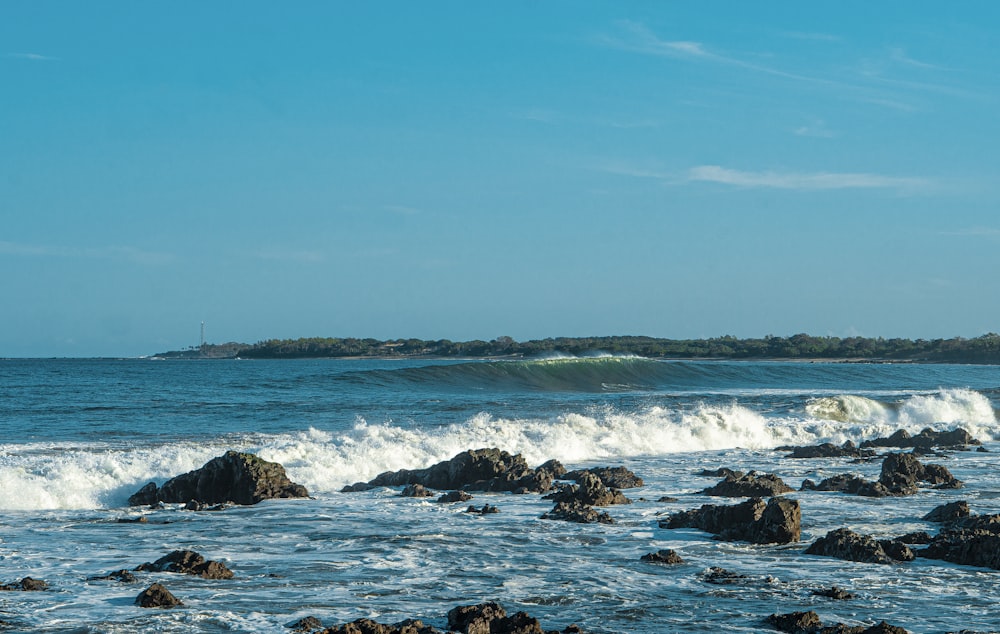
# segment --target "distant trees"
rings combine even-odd
[[[921,340],[850,337],[818,337],[802,333],[791,336],[739,339],[730,335],[708,339],[677,340],[637,336],[554,338],[519,342],[506,335],[489,341],[475,340],[467,341],[404,339],[386,340],[347,338],[270,339],[251,344],[206,344],[199,349],[182,353],[166,353],[162,356],[269,358],[362,357],[534,357],[550,354],[582,355],[599,353],[630,354],[652,358],[681,359],[699,358],[712,359],[825,359],[902,360],[931,362],[1000,363],[1000,335],[991,333],[972,339],[961,338]]]

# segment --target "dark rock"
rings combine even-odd
[[[872,482],[855,475],[842,474],[825,479],[818,485],[809,480],[804,480],[801,490],[837,491],[869,497],[904,496],[915,494],[918,490],[917,486],[919,482],[928,482],[938,488],[958,488],[963,485],[945,467],[938,465],[923,465],[913,454],[903,453],[889,453],[883,461],[878,482]]]
[[[703,490],[703,494],[713,496],[736,497],[770,497],[794,491],[791,487],[787,486],[778,476],[771,474],[758,474],[754,470],[745,475],[738,477],[729,474],[720,482],[714,486]]]
[[[855,598],[855,595],[851,593],[834,586],[830,588],[812,591],[813,596],[820,596],[836,600],[849,600]]]
[[[441,462],[427,468],[382,473],[367,484],[374,486],[401,486],[409,484],[420,484],[428,488],[445,490],[462,489],[477,491],[516,491],[520,489],[533,492],[543,492],[550,489],[555,478],[565,473],[565,469],[556,461],[550,461],[536,469],[530,469],[521,454],[513,455],[495,448],[488,448],[462,452],[450,460]]]
[[[154,583],[136,597],[135,603],[141,607],[146,608],[168,608],[180,606],[184,604],[171,593],[162,585],[158,583]]]
[[[839,446],[832,443],[823,443],[819,445],[811,446],[789,446],[777,448],[779,450],[792,452],[785,457],[797,459],[828,458],[846,457],[857,458],[867,458],[875,456],[875,451],[870,449],[859,449],[852,441],[848,440],[844,444]]]
[[[168,572],[180,573],[198,576],[208,579],[231,579],[234,575],[223,563],[216,561],[209,561],[197,552],[189,550],[175,550],[154,562],[142,564],[135,569],[139,571]]]
[[[48,589],[48,584],[44,581],[27,576],[16,582],[4,584],[0,585],[0,591],[43,591]]]
[[[730,469],[726,467],[720,467],[720,468],[713,470],[706,469],[696,474],[703,477],[728,477],[739,478],[743,476],[743,472]]]
[[[918,551],[917,554],[922,557],[949,561],[953,563],[996,569],[1000,569],[1000,515],[983,515],[960,518],[933,538],[926,548]]]
[[[340,491],[341,493],[362,492],[368,491],[377,488],[376,486],[363,482],[358,482],[351,485],[347,485],[343,487]]]
[[[552,510],[542,515],[540,519],[558,520],[575,522],[580,523],[596,523],[613,524],[614,520],[605,512],[599,512],[590,506],[576,502],[558,502]]]
[[[672,565],[684,563],[683,559],[673,550],[667,549],[662,549],[654,553],[650,553],[642,556],[640,560],[645,562],[661,564]]]
[[[816,632],[822,625],[821,621],[817,613],[810,611],[805,612],[796,612],[785,614],[773,614],[766,618],[766,622],[777,630],[794,634],[803,634]]]
[[[662,496],[656,501],[659,503],[667,503],[678,502],[679,500],[678,498],[669,496]]]
[[[644,486],[644,481],[633,472],[622,466],[617,467],[602,467],[583,470],[579,470],[566,473],[563,478],[569,480],[573,480],[579,482],[582,475],[586,473],[596,475],[606,487],[618,489],[622,489],[635,488]]]
[[[913,561],[916,556],[913,550],[905,543],[896,539],[891,540],[879,540],[879,544],[887,555],[895,561],[904,562]]]
[[[876,447],[892,447],[929,449],[933,447],[963,447],[971,445],[981,445],[980,441],[976,440],[965,429],[957,428],[951,431],[937,432],[930,428],[926,428],[915,436],[911,436],[906,430],[899,430],[888,437],[865,441],[861,444],[861,448]]]
[[[712,567],[699,574],[700,579],[705,582],[717,585],[727,585],[731,584],[744,583],[751,579],[749,576],[741,574],[719,567]]]
[[[979,446],[976,451],[982,453],[988,453],[989,451],[986,447],[982,446]]]
[[[115,521],[118,523],[127,524],[144,524],[148,523],[148,518],[144,516],[140,516],[133,518],[119,518]]]
[[[912,532],[896,538],[896,541],[906,544],[926,544],[930,543],[931,539],[930,535],[922,530],[917,532]]]
[[[138,581],[138,578],[130,571],[123,569],[101,576],[90,577],[89,580],[98,581],[117,581],[123,583],[134,583]]]
[[[461,490],[454,490],[446,493],[440,496],[437,501],[440,503],[447,503],[464,502],[473,499],[473,496]]]
[[[499,509],[495,506],[492,506],[488,504],[484,504],[483,508],[478,508],[471,504],[464,512],[469,513],[482,515],[499,513]]]
[[[313,616],[307,616],[287,625],[288,628],[296,632],[310,632],[314,630],[318,630],[323,627],[321,621],[317,618]]]
[[[658,522],[661,528],[697,528],[717,535],[718,539],[729,541],[747,541],[760,544],[771,543],[788,543],[800,540],[801,530],[801,510],[798,501],[776,496],[766,503],[760,498],[752,498],[741,503],[733,505],[704,505],[698,509],[687,511],[673,515],[667,520]]]
[[[159,501],[157,497],[158,488],[155,482],[149,482],[128,498],[128,504],[134,506],[139,506],[144,505],[151,506],[156,505]]]
[[[349,623],[325,629],[321,634],[442,634],[438,629],[425,625],[421,621],[409,619],[392,625],[386,625],[378,623],[370,619],[362,618]]]
[[[201,468],[171,479],[157,490],[152,490],[148,484],[128,499],[130,505],[150,504],[156,502],[185,503],[194,500],[202,504],[216,504],[229,502],[242,505],[251,505],[266,499],[308,497],[308,492],[304,487],[289,480],[282,465],[264,460],[252,454],[229,451],[224,455],[212,459]],[[155,501],[150,503],[151,491],[155,494]]]
[[[411,484],[404,487],[400,495],[403,497],[410,497],[417,498],[432,497],[436,495],[421,484]]]
[[[941,523],[946,523],[970,516],[971,512],[967,501],[961,500],[936,507],[922,518],[926,521]]]
[[[870,536],[857,534],[845,527],[828,532],[826,536],[818,539],[806,549],[805,554],[834,557],[845,560],[869,563],[890,564],[901,560],[895,559],[886,551],[881,543]]]
[[[546,499],[550,499],[556,502],[574,503],[591,506],[605,506],[632,503],[619,490],[612,488],[607,488],[598,476],[588,472],[583,472],[577,477],[578,485],[564,485],[557,491],[546,496]]]

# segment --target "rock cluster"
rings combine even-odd
[[[448,631],[464,634],[581,634],[583,630],[572,624],[563,630],[543,630],[538,620],[523,612],[508,616],[503,607],[494,602],[456,607],[448,612]],[[410,619],[390,625],[378,623],[370,619],[359,619],[352,622],[320,630],[317,634],[445,634],[441,630],[424,624],[422,621]],[[297,630],[302,631],[307,628],[299,626]],[[311,618],[309,625],[316,623]]]
[[[848,457],[858,459],[873,457],[876,451],[870,449],[862,449],[856,446],[852,441],[848,440],[842,445],[836,445],[832,443],[824,443],[813,446],[788,446],[778,447],[777,450],[791,452],[785,457],[796,459],[831,458]]]
[[[983,567],[1000,570],[1000,514],[975,515],[959,518],[946,525],[944,529],[931,539],[926,548],[917,551],[918,555],[926,558],[943,560],[959,564]]]
[[[782,614],[772,614],[764,621],[778,631],[794,634],[908,634],[905,629],[882,622],[871,627],[859,626],[849,626],[839,623],[832,626],[823,626],[818,614],[811,611]]]
[[[970,445],[978,446],[982,443],[973,437],[966,430],[959,428],[949,431],[938,432],[930,428],[926,428],[914,437],[902,428],[888,437],[865,441],[861,443],[861,448],[884,447],[917,448],[927,450],[935,447],[946,448],[964,448]]]
[[[798,501],[781,497],[773,497],[766,504],[762,498],[756,497],[734,505],[704,505],[698,509],[682,512],[660,521],[660,527],[669,529],[684,528],[696,528],[715,534],[718,539],[729,541],[746,541],[759,544],[777,543],[781,544],[799,541],[801,534],[801,510]]]
[[[674,565],[684,563],[683,559],[674,550],[668,549],[662,549],[653,553],[649,553],[641,557],[640,560],[645,562],[670,565]]]
[[[185,503],[193,501],[200,505],[231,503],[242,505],[252,505],[266,499],[308,497],[308,493],[304,486],[294,483],[288,478],[282,465],[264,460],[253,454],[233,451],[229,451],[222,456],[214,458],[201,468],[170,479],[159,488],[152,481],[130,497],[128,501],[130,505],[154,505],[160,502],[175,503]]]
[[[0,591],[43,591],[48,589],[48,585],[45,581],[27,576],[16,582],[0,584]]]
[[[717,484],[702,491],[703,495],[727,497],[768,497],[780,495],[794,491],[794,489],[786,485],[778,476],[771,474],[760,474],[755,471],[751,471],[744,475],[737,472],[726,474],[724,479]]]
[[[911,561],[915,558],[915,553],[904,543],[898,540],[877,540],[870,536],[856,533],[846,528],[842,528],[829,531],[826,536],[818,539],[806,549],[805,554],[828,556],[850,561],[869,563],[887,564]]]
[[[147,562],[137,567],[136,571],[172,572],[193,575],[208,579],[231,579],[235,574],[221,562],[207,560],[197,552],[189,550],[176,550],[151,563]]]
[[[922,482],[939,489],[960,488],[963,483],[953,476],[946,467],[935,464],[924,465],[911,453],[889,453],[883,460],[879,481],[872,482],[855,475],[839,475],[828,478],[817,484],[808,479],[803,481],[801,490],[836,491],[870,497],[903,496],[915,494],[918,490],[918,484]]]
[[[566,473],[565,468],[557,461],[550,461],[534,469],[530,468],[520,454],[512,455],[495,447],[462,452],[453,458],[424,469],[404,470],[383,473],[367,483],[367,487],[386,486],[401,486],[418,484],[430,489],[480,491],[500,491],[526,493],[531,492],[544,492],[550,490],[555,479]],[[353,485],[344,490],[360,490],[358,485]]]

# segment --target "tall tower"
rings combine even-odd
[[[201,322],[201,326],[200,347],[204,348],[205,344],[205,322],[203,321]]]

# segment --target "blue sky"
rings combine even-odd
[[[1000,6],[993,2],[528,2],[68,3],[10,1],[0,7],[0,356],[133,356],[196,345],[202,320],[210,343],[304,336],[479,339],[636,334],[676,338],[809,334],[927,338],[977,335],[1000,330],[1000,143]]]

